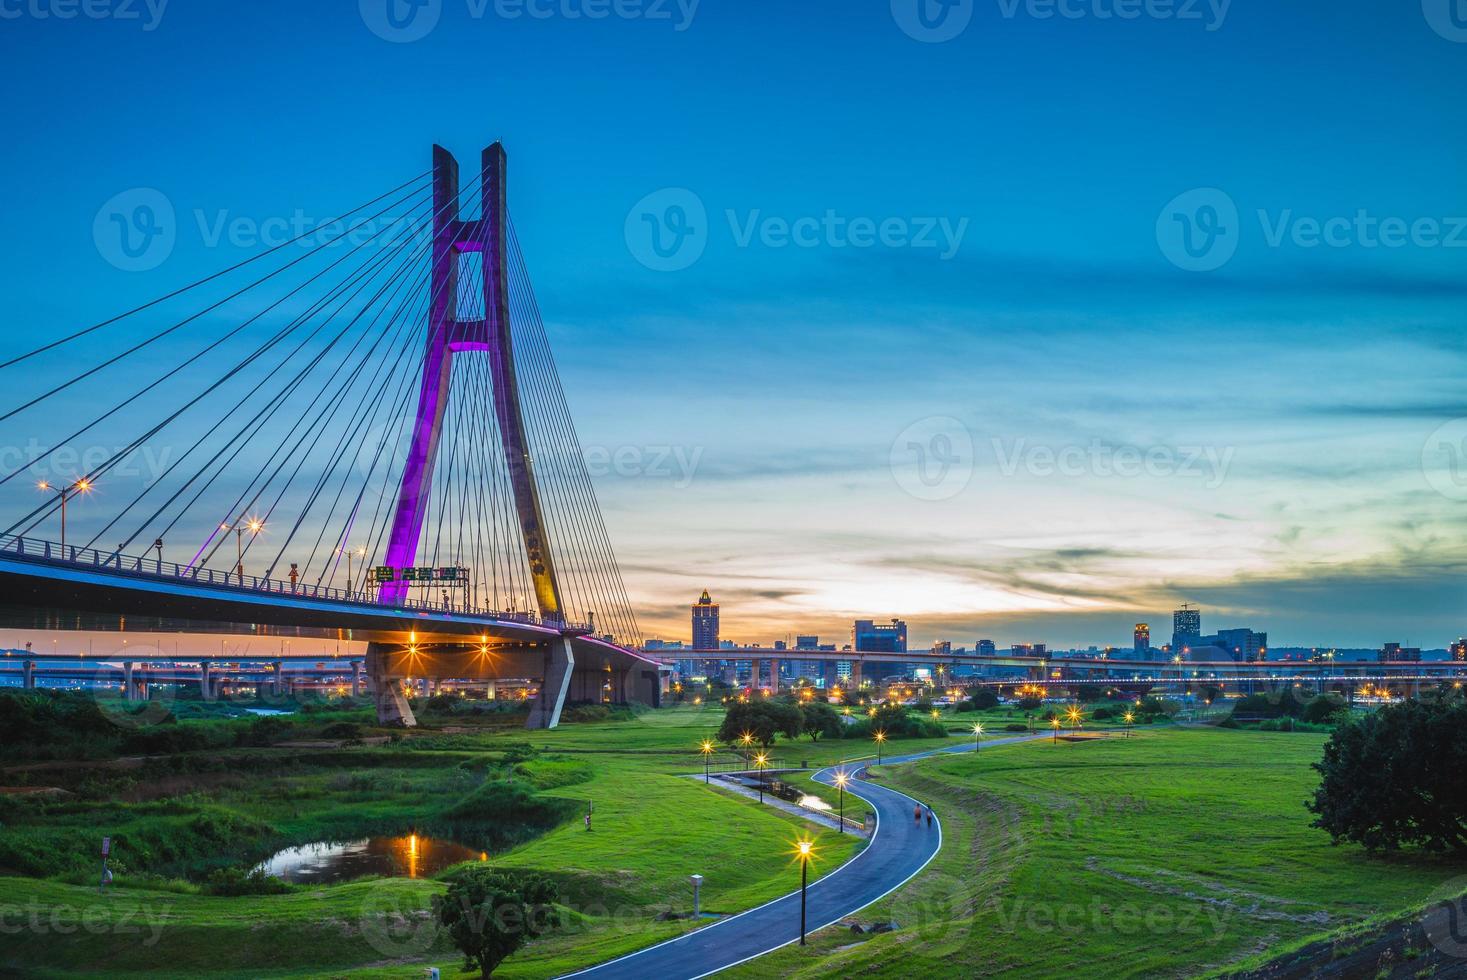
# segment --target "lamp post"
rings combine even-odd
[[[881,753],[883,744],[887,737],[884,730],[878,730],[873,736],[877,748],[878,756],[878,765],[881,764],[882,757]]]
[[[38,489],[45,492],[52,492],[58,494],[60,501],[60,543],[64,559],[66,544],[66,508],[68,500],[75,495],[89,493],[95,485],[87,478],[83,477],[67,487],[56,487],[43,479],[38,485]]]
[[[768,757],[766,753],[759,753],[754,760],[759,790],[759,801],[762,805],[764,801],[764,785],[762,777],[762,773],[768,761]]]
[[[808,867],[812,854],[812,846],[810,842],[802,840],[798,844],[798,856],[801,866],[801,909],[800,932],[800,945],[806,945],[806,893],[808,881]]]
[[[264,527],[264,523],[257,518],[242,518],[235,525],[223,524],[219,525],[222,531],[235,533],[237,541],[237,560],[236,571],[239,585],[244,586],[244,569],[242,557],[242,534],[247,530],[252,534],[252,538],[260,533]]]
[[[714,750],[713,743],[709,740],[705,740],[701,743],[700,752],[703,754],[705,766],[705,785],[708,785],[710,780],[709,773],[709,768],[712,754]]]
[[[337,550],[339,554],[344,554],[347,560],[348,568],[348,575],[347,590],[348,594],[352,593],[354,589],[354,557],[365,558],[367,551],[364,546],[356,549],[345,548]]]
[[[972,730],[975,737],[975,753],[981,750],[981,735],[983,731],[981,723],[975,723]]]
[[[746,762],[749,758],[749,748],[752,744],[753,740],[753,735],[748,732],[743,732],[738,740],[745,750]]]
[[[1060,720],[1057,716],[1052,719],[1051,723],[1053,732],[1053,741],[1056,745],[1061,724]]]
[[[839,791],[839,833],[844,834],[843,804],[845,788],[850,778],[843,769],[837,771],[834,778],[837,787]]]

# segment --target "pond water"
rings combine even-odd
[[[256,868],[292,883],[315,884],[340,882],[371,875],[417,878],[426,877],[453,865],[466,861],[487,859],[487,853],[455,842],[418,835],[398,837],[374,837],[345,843],[323,842],[284,849]]]

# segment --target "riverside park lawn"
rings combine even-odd
[[[314,827],[341,825],[348,812],[401,813],[404,791],[457,786],[465,758],[531,743],[545,752],[530,768],[576,770],[577,781],[544,793],[594,804],[593,830],[587,834],[578,817],[527,843],[490,857],[491,863],[550,874],[558,880],[574,926],[530,945],[501,965],[496,977],[548,977],[679,935],[688,923],[655,921],[658,911],[691,907],[689,874],[704,874],[703,910],[727,915],[764,903],[799,884],[792,843],[803,836],[814,840],[820,857],[811,873],[828,874],[856,852],[862,843],[737,796],[703,787],[698,743],[717,732],[719,709],[678,708],[644,714],[631,721],[568,724],[553,732],[527,732],[517,727],[480,731],[411,735],[446,749],[416,749],[385,762],[387,749],[360,748],[331,753],[334,768],[324,777],[319,767],[268,777],[259,774],[258,756],[277,750],[252,750],[256,762],[243,784],[187,786],[176,806],[232,812],[282,828],[282,843],[296,843]],[[428,902],[443,886],[433,880],[381,879],[297,888],[287,895],[222,898],[178,882],[132,883],[125,874],[101,896],[93,885],[0,876],[0,964],[32,975],[133,974],[155,977],[211,975],[237,977],[293,976],[420,977],[430,964],[456,976],[463,961],[426,921]],[[863,753],[861,743],[802,741],[775,747],[777,759],[822,765]],[[108,806],[109,819],[147,820],[152,809]],[[848,794],[846,815],[859,820],[864,806]],[[329,788],[348,783],[351,791],[332,795]],[[351,753],[361,753],[363,765],[354,769]]]
[[[1355,847],[1332,847],[1305,810],[1324,736],[1160,727],[1126,738],[1055,744],[1045,739],[876,769],[876,779],[934,805],[943,825],[944,849],[919,877],[855,919],[897,922],[897,932],[863,937],[836,926],[727,974],[731,977],[810,976],[1134,975],[1200,975],[1423,902],[1434,887],[1467,868],[1423,857],[1369,858]],[[594,831],[586,833],[577,819],[489,859],[493,864],[551,874],[560,884],[572,927],[533,943],[506,961],[495,976],[538,979],[574,970],[682,933],[688,923],[655,921],[659,910],[689,908],[688,874],[704,874],[703,909],[728,915],[791,891],[799,877],[788,851],[797,836],[813,835],[820,855],[814,874],[828,874],[860,849],[860,843],[725,792],[704,789],[697,746],[718,728],[720,709],[685,707],[645,713],[630,721],[569,724],[553,732],[466,726],[408,736],[415,748],[347,749],[331,755],[333,770],[305,767],[265,781],[256,764],[243,785],[192,787],[176,803],[221,808],[276,826],[290,843],[342,812],[399,812],[422,795],[456,793],[465,761],[530,743],[542,751],[528,766],[547,794],[595,804]],[[462,961],[426,918],[428,902],[443,886],[434,880],[378,879],[297,888],[285,895],[221,899],[179,882],[132,883],[124,876],[104,895],[81,883],[0,876],[0,964],[38,977],[82,974],[249,977],[420,977],[430,964],[458,977]],[[819,767],[870,755],[860,741],[804,739],[774,747],[778,763]],[[888,756],[968,743],[970,735],[887,743]],[[847,794],[847,815],[858,819],[864,807]],[[946,716],[957,733],[968,718]],[[351,796],[327,792],[349,784]]]
[[[1074,743],[1039,740],[878,770],[879,781],[931,803],[943,821],[944,848],[925,872],[905,888],[857,916],[861,923],[894,920],[900,930],[868,937],[832,927],[803,949],[791,947],[724,975],[735,979],[778,976],[1204,976],[1260,965],[1285,948],[1420,907],[1443,884],[1467,871],[1467,863],[1417,853],[1378,859],[1351,845],[1333,846],[1303,806],[1318,781],[1309,764],[1320,759],[1324,735],[1189,728],[1140,729],[1134,737]]]

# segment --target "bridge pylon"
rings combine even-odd
[[[495,420],[540,618],[547,625],[565,627],[565,617],[549,535],[537,487],[516,372],[508,287],[507,212],[507,156],[497,141],[482,152],[482,213],[477,220],[459,217],[459,166],[453,155],[440,145],[433,146],[433,230],[427,339],[416,414],[387,546],[385,564],[397,568],[415,566],[427,515],[456,356],[474,354],[488,357]],[[545,648],[542,689],[527,721],[530,728],[555,728],[571,684],[574,656],[567,632]],[[385,647],[372,643],[367,654],[379,718],[383,723],[416,724],[399,677],[389,676]],[[477,252],[482,258],[482,318],[459,318],[460,256]],[[383,583],[378,600],[385,605],[397,605],[407,596],[408,582]]]

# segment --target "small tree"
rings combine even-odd
[[[1406,844],[1418,844],[1430,851],[1467,851],[1467,781],[1461,777],[1467,770],[1467,703],[1460,697],[1415,699],[1383,707],[1372,715],[1340,725],[1326,743],[1322,761],[1312,766],[1323,778],[1307,808],[1318,816],[1313,825],[1329,832],[1334,842],[1353,841],[1370,850],[1395,850]]]
[[[433,898],[434,913],[464,956],[468,967],[478,966],[482,978],[489,978],[500,963],[527,942],[548,932],[554,925],[552,903],[558,898],[554,884],[541,876],[511,874],[487,866],[474,866],[454,875],[445,894]]]
[[[803,731],[816,743],[822,736],[837,737],[842,733],[842,724],[839,713],[827,703],[813,702],[803,707]]]
[[[783,735],[790,739],[797,739],[803,730],[803,712],[800,706],[790,703],[762,699],[746,703],[737,703],[730,705],[718,732],[718,739],[728,744],[736,744],[742,740],[743,735],[749,734],[755,742],[765,749],[772,745],[777,735]]]

